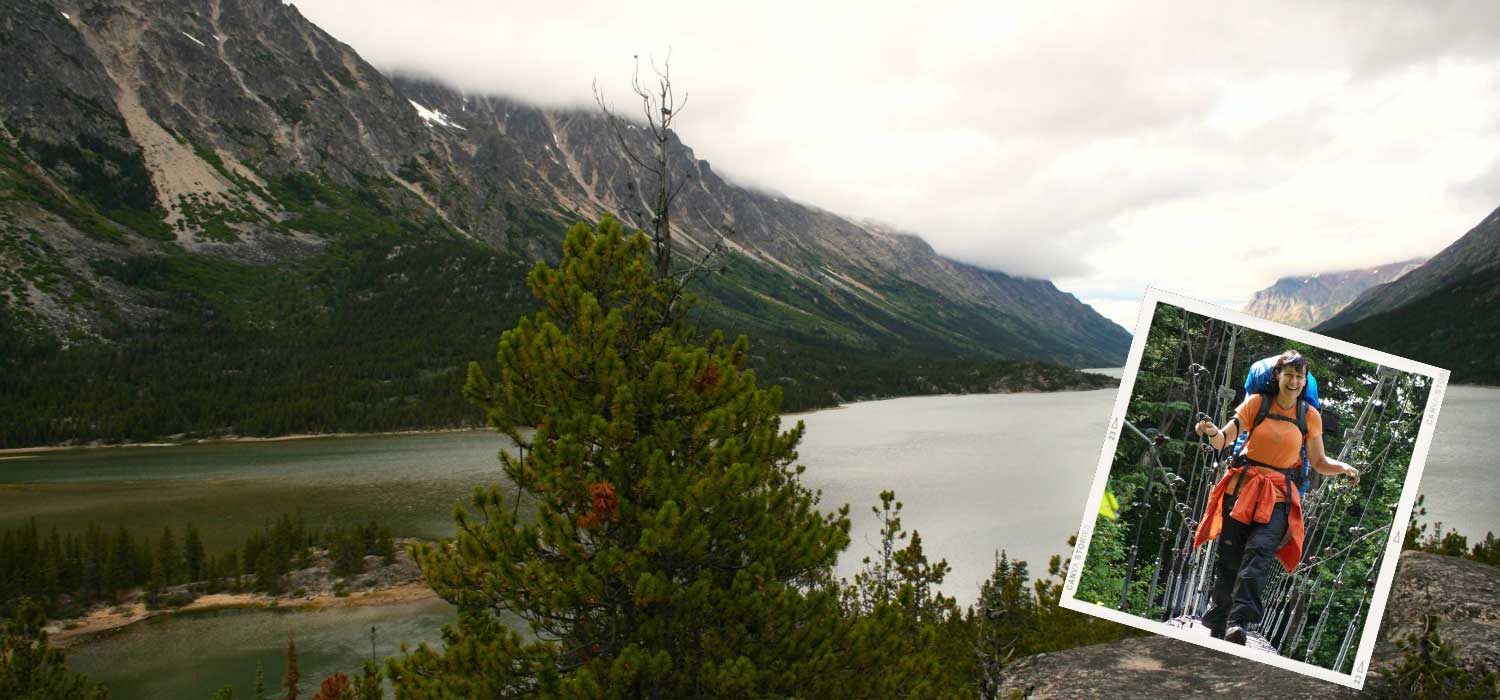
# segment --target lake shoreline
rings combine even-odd
[[[297,596],[274,596],[252,593],[218,593],[201,596],[182,607],[148,610],[144,603],[138,601],[128,606],[103,606],[80,618],[50,621],[47,640],[52,647],[66,650],[78,648],[104,639],[135,624],[151,619],[221,610],[256,609],[292,609],[316,611],[329,609],[404,604],[436,599],[437,595],[424,581],[416,581],[340,596],[330,593]]]
[[[487,427],[452,427],[390,431],[318,433],[300,433],[276,436],[230,436],[192,439],[177,441],[159,441],[131,443],[111,443],[100,441],[78,444],[63,444],[8,448],[0,448],[0,461],[26,459],[36,454],[63,451],[120,448],[161,448],[196,445],[263,443],[322,439],[483,432],[490,431]],[[1025,394],[1044,394],[1102,390],[1111,387],[1071,386],[1048,390],[1029,388],[1007,391],[983,392],[957,392],[903,396],[887,396],[864,398],[824,407],[814,407],[780,414],[784,417],[797,417],[821,411],[838,410],[854,404],[915,398],[969,396],[980,394],[1004,395]]]
[[[114,633],[147,619],[220,610],[255,609],[276,609],[317,610],[412,603],[436,598],[413,559],[411,548],[422,541],[410,538],[403,538],[392,543],[396,548],[390,559],[383,562],[379,555],[366,554],[359,572],[352,574],[334,575],[334,563],[328,549],[313,549],[306,553],[309,565],[288,572],[278,577],[281,593],[247,591],[194,594],[194,590],[202,590],[203,582],[182,584],[161,590],[158,594],[168,601],[174,596],[191,595],[192,599],[178,606],[147,609],[145,589],[132,589],[121,597],[119,604],[97,604],[81,617],[50,620],[47,628],[50,641],[62,648],[73,648],[104,640]]]
[[[464,427],[460,428],[441,428],[392,431],[323,433],[304,433],[265,437],[253,436],[231,436],[185,440],[173,442],[107,443],[98,441],[82,444],[64,444],[0,449],[0,459],[24,459],[32,453],[41,453],[63,451],[123,448],[163,448],[196,445],[263,443],[338,438],[373,437],[478,432],[486,432],[489,428]]]

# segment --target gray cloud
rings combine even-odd
[[[846,215],[880,220],[924,236],[938,250],[965,261],[1018,274],[1050,278],[1128,325],[1126,301],[1149,284],[1208,299],[1245,299],[1280,276],[1368,265],[1436,252],[1500,204],[1500,30],[1500,5],[1396,2],[1185,4],[1159,2],[1076,4],[944,3],[911,10],[905,4],[760,2],[755,4],[392,2],[298,0],[302,12],[383,69],[419,70],[472,91],[500,93],[548,106],[591,107],[591,81],[624,104],[634,54],[662,56],[672,46],[674,79],[692,95],[680,122],[682,138],[729,177]],[[1265,240],[1297,240],[1295,255]]]

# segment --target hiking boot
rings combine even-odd
[[[1238,625],[1232,625],[1227,628],[1223,637],[1226,641],[1240,645],[1245,645],[1247,641],[1247,633],[1244,628]]]
[[[1221,627],[1214,628],[1209,628],[1210,636],[1215,639],[1224,639],[1225,633],[1225,629]]]

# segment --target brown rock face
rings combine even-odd
[[[1402,557],[1389,597],[1372,663],[1376,668],[1392,663],[1401,656],[1398,644],[1410,635],[1421,632],[1425,615],[1434,614],[1442,621],[1439,631],[1442,640],[1454,645],[1459,664],[1470,671],[1500,673],[1500,568],[1457,558],[1419,552],[1405,552]]]
[[[1269,288],[1257,292],[1243,310],[1253,315],[1301,328],[1311,328],[1338,313],[1368,289],[1394,280],[1420,266],[1426,259],[1414,259],[1370,268],[1322,273],[1310,276],[1282,278]]]
[[[1012,698],[1016,692],[1027,699],[1085,699],[1116,700],[1138,698],[1154,700],[1207,697],[1274,698],[1281,700],[1332,700],[1361,697],[1359,693],[1346,688],[1267,665],[1234,657],[1165,637],[1150,637],[1029,657],[1010,667],[998,698]]]

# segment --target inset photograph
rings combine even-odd
[[[1449,372],[1158,290],[1148,290],[1064,591],[1063,606],[1356,688],[1362,685]]]

